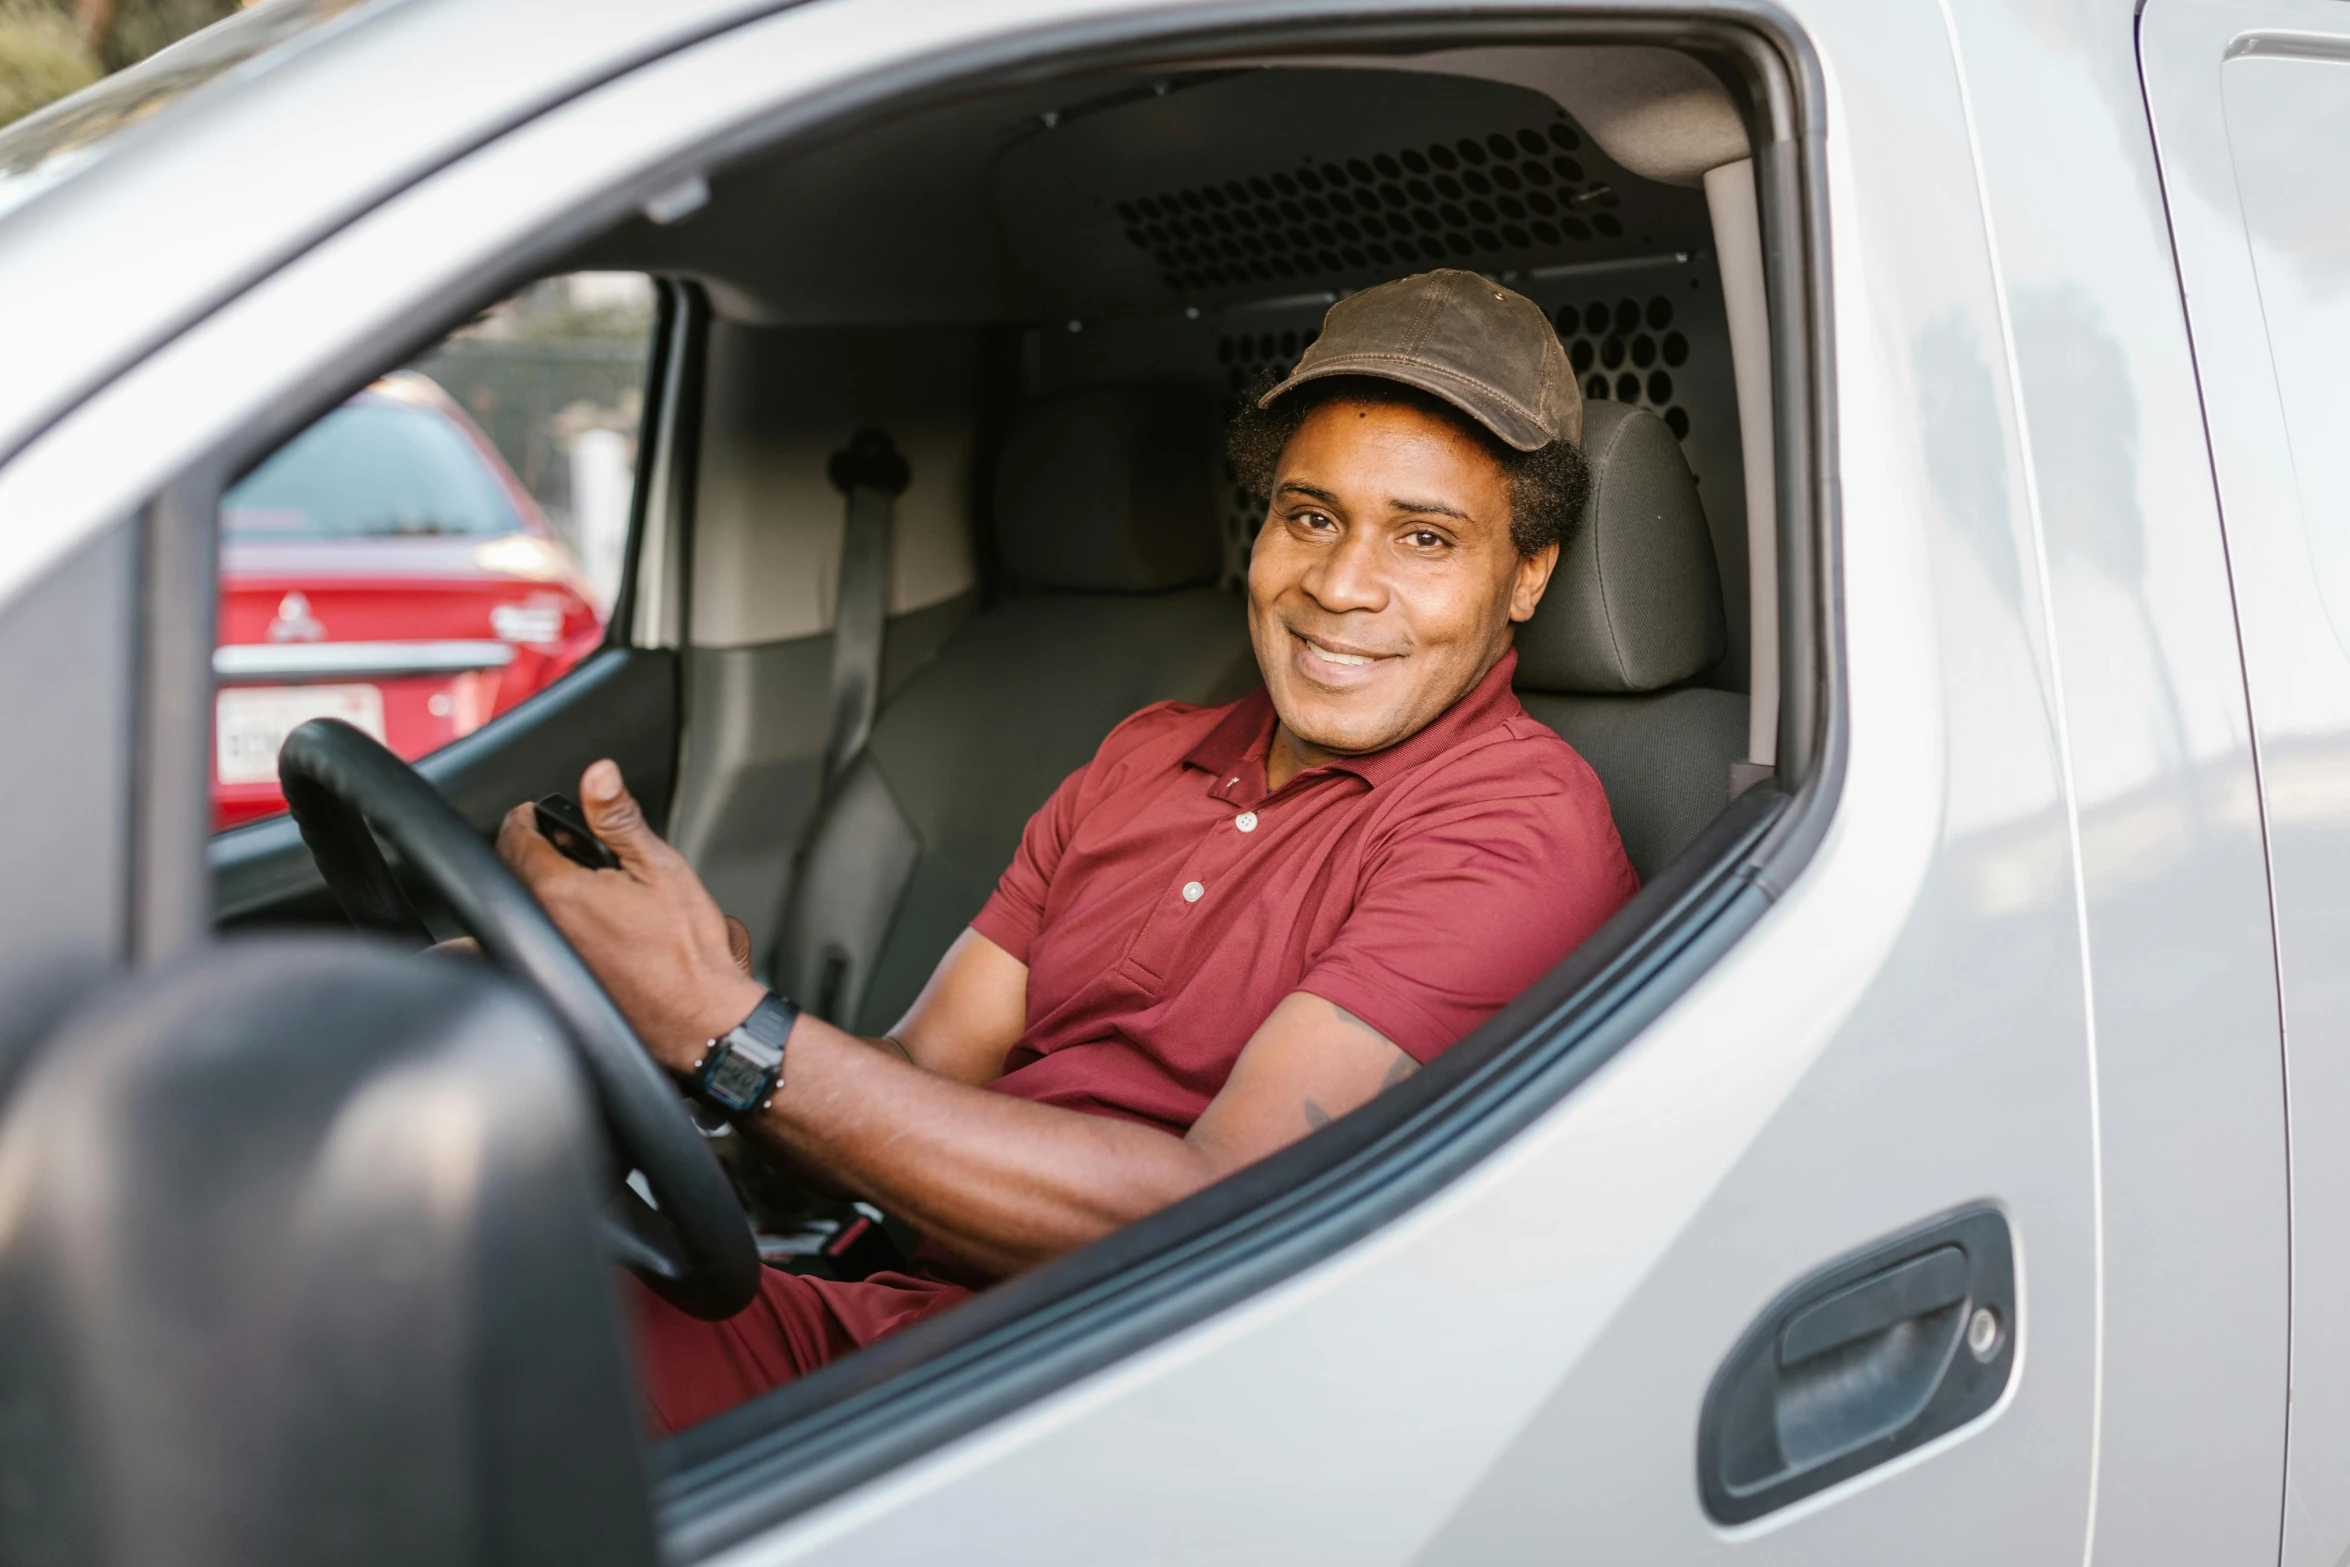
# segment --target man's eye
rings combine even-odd
[[[1306,512],[1298,515],[1298,520],[1305,526],[1319,530],[1327,530],[1336,528],[1335,521],[1325,514],[1317,512]]]
[[[1443,536],[1431,530],[1422,529],[1413,531],[1408,537],[1413,545],[1423,548],[1433,548],[1441,546],[1445,541]]]

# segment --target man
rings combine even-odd
[[[1083,1245],[1269,1154],[1413,1073],[1563,957],[1636,889],[1596,777],[1563,741],[1524,713],[1510,689],[1513,627],[1534,614],[1586,489],[1576,378],[1538,306],[1475,275],[1448,269],[1390,283],[1337,304],[1296,371],[1245,411],[1232,437],[1235,463],[1271,500],[1249,564],[1247,620],[1265,688],[1222,709],[1160,704],[1130,717],[1036,813],[995,894],[948,951],[905,1019],[885,1038],[863,1039],[802,1015],[749,979],[727,922],[681,857],[652,833],[609,761],[587,770],[580,798],[622,868],[590,872],[559,856],[521,807],[505,821],[499,847],[607,986],[660,1064],[734,1115],[751,1142],[807,1176],[878,1203],[926,1237],[908,1271],[847,1284],[769,1272],[755,1304],[724,1324],[693,1321],[640,1289],[639,1342],[655,1423],[676,1430],[968,1296],[972,1287]]]

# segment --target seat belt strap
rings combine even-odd
[[[858,432],[828,463],[829,481],[846,496],[846,515],[839,569],[822,790],[828,799],[869,739],[877,707],[889,596],[894,505],[910,480],[910,468],[885,431],[869,428]]]

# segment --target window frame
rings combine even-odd
[[[1780,559],[1780,781],[1751,788],[1686,853],[1587,944],[1425,1071],[1325,1130],[1175,1206],[676,1437],[654,1452],[660,1533],[671,1560],[704,1560],[1268,1289],[1390,1222],[1491,1154],[1596,1072],[1746,933],[1793,882],[1824,837],[1842,785],[1845,752],[1841,629],[1836,592],[1822,75],[1807,42],[1779,13],[1698,5],[1648,19],[1449,20],[1438,17],[1337,25],[1285,18],[1210,32],[1182,19],[1138,18],[1117,33],[1022,39],[1021,78],[1047,76],[1036,58],[1064,43],[1051,68],[1078,71],[1145,58],[1156,65],[1236,53],[1309,55],[1348,45],[1406,53],[1429,47],[1577,42],[1694,46],[1752,110],[1772,342]],[[999,72],[992,62],[874,87],[865,102],[796,131],[834,137],[925,97],[987,89]],[[744,133],[729,152],[772,157],[798,138]]]

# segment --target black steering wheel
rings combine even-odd
[[[279,773],[290,811],[327,884],[355,926],[430,945],[432,937],[394,878],[374,835],[379,832],[434,889],[494,963],[531,984],[560,1019],[595,1090],[620,1169],[641,1171],[653,1195],[653,1208],[622,1184],[605,1210],[603,1227],[610,1250],[668,1301],[699,1317],[716,1321],[743,1309],[757,1293],[761,1266],[753,1233],[731,1186],[672,1086],[593,974],[536,902],[471,826],[410,766],[368,735],[338,720],[318,719],[294,729],[279,753]]]

